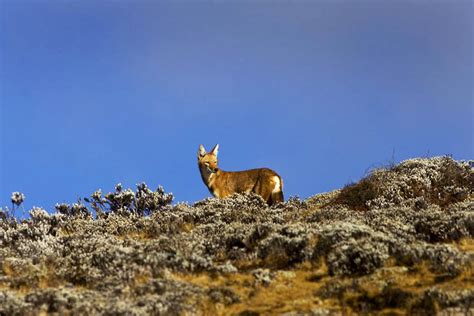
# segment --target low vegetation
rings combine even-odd
[[[258,195],[235,195],[226,199],[205,199],[193,205],[179,203],[172,206],[173,196],[160,188],[154,192],[141,183],[134,191],[117,186],[115,191],[104,195],[98,190],[89,198],[71,205],[57,205],[55,215],[38,208],[30,210],[30,219],[19,222],[6,211],[0,212],[0,315],[57,314],[114,314],[139,315],[143,314],[250,315],[301,315],[376,314],[394,315],[415,314],[463,315],[474,312],[474,296],[472,266],[474,254],[474,174],[472,167],[445,157],[408,160],[392,168],[376,170],[360,181],[337,191],[317,195],[306,200],[293,198],[269,208]]]

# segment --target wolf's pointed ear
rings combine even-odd
[[[215,155],[217,158],[219,148],[219,144],[216,144],[214,148],[212,149],[211,154]]]
[[[199,146],[198,154],[198,158],[201,158],[205,156],[206,155],[206,151],[203,145],[201,143]]]

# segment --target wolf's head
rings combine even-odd
[[[219,146],[218,143],[208,154],[203,146],[202,143],[199,147],[198,153],[197,158],[198,156],[198,164],[201,170],[206,170],[211,173],[214,173],[218,171],[218,160],[217,158]]]

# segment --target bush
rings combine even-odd
[[[99,189],[92,194],[90,198],[86,198],[85,201],[88,202],[99,217],[111,212],[123,214],[134,214],[140,216],[149,215],[154,212],[160,210],[170,204],[174,198],[172,193],[165,193],[163,187],[159,186],[156,191],[150,190],[145,183],[137,184],[137,189],[135,193],[130,189],[123,190],[122,185],[121,184],[117,184],[114,192],[107,193],[103,198],[102,195],[102,191]]]
[[[429,203],[444,207],[457,202],[463,201],[474,191],[474,171],[472,167],[465,163],[458,162],[449,157],[437,157],[430,159],[415,159],[407,160],[389,169],[376,169],[357,183],[344,187],[334,202],[338,204],[343,204],[353,209],[360,210],[366,210],[376,208],[382,208],[405,205],[414,207],[416,203],[420,206]]]

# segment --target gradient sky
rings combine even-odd
[[[361,178],[369,168],[414,157],[450,154],[457,159],[473,159],[474,84],[473,55],[473,1],[199,1],[40,1],[0,0],[1,40],[0,85],[0,206],[10,206],[11,191],[22,191],[26,196],[24,207],[41,206],[51,211],[56,202],[74,202],[100,188],[105,192],[112,191],[116,182],[130,188],[143,181],[153,188],[160,184],[175,194],[175,201],[194,202],[210,195],[200,178],[196,160],[198,145],[202,142],[208,150],[216,143],[220,143],[220,167],[225,170],[239,170],[265,166],[276,170],[284,179],[286,197],[294,194],[304,198],[340,187]]]

